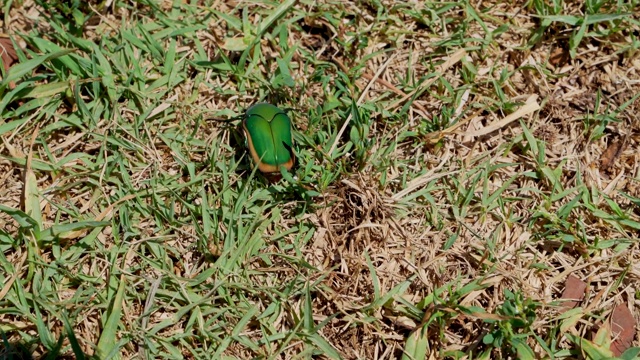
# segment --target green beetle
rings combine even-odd
[[[266,103],[259,103],[252,106],[247,110],[242,123],[245,136],[245,143],[248,148],[253,162],[261,172],[269,177],[278,177],[280,174],[280,168],[283,167],[287,170],[291,170],[295,163],[295,155],[293,151],[293,145],[292,124],[290,119],[285,112],[273,105]]]

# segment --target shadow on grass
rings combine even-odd
[[[29,360],[34,359],[30,350],[28,344],[20,342],[11,343],[3,339],[2,343],[0,343],[0,359],[5,360],[5,359],[9,360]]]
[[[89,359],[90,357],[82,353],[67,352],[66,354],[61,354],[64,337],[61,338],[53,349],[42,354],[39,351],[41,348],[37,342],[31,342],[23,341],[11,342],[6,338],[6,334],[2,333],[0,340],[0,360],[15,360],[54,359]]]

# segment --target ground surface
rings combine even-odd
[[[119,354],[124,358],[391,359],[404,358],[605,358],[638,344],[640,202],[640,4],[609,1],[448,2],[342,1],[83,1],[4,2],[2,22],[6,64],[12,66],[0,85],[0,327],[2,356],[102,357]],[[271,185],[251,170],[237,125],[246,107],[263,100],[288,109],[295,124],[296,176]]]

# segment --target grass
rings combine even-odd
[[[611,357],[609,319],[615,304],[627,304],[637,318],[640,217],[639,96],[640,3],[599,1],[574,2],[529,0],[516,6],[506,2],[282,1],[92,1],[82,2],[23,0],[3,3],[3,26],[18,49],[18,59],[0,82],[0,356],[4,358],[53,358],[376,359],[495,358],[602,359]],[[294,122],[298,167],[278,183],[270,183],[251,168],[237,124],[246,107],[265,100],[288,110]],[[561,295],[569,274],[588,283],[587,293],[577,308],[563,310]],[[621,145],[605,168],[603,154],[617,142]],[[621,357],[634,359],[639,349],[633,346]]]

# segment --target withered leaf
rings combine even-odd
[[[1,55],[5,72],[9,69],[12,64],[18,61],[17,53],[10,38],[5,35],[0,34],[0,55]]]
[[[550,54],[549,61],[550,64],[556,67],[559,66],[563,66],[568,62],[569,58],[569,51],[563,47],[561,46],[557,46],[555,47],[554,47]]]
[[[623,137],[619,137],[615,140],[611,142],[607,148],[602,154],[600,158],[600,171],[606,171],[610,166],[614,164],[615,160],[621,155],[625,148],[627,143],[628,135]]]
[[[623,303],[616,306],[611,316],[611,329],[614,340],[609,348],[614,354],[615,356],[619,356],[631,346],[635,335],[635,318],[628,308],[627,304]]]
[[[587,287],[587,284],[575,276],[571,275],[565,280],[565,288],[561,297],[563,299],[572,300],[570,301],[563,302],[563,308],[567,310],[571,309],[577,306],[580,301],[584,298],[585,291]]]

